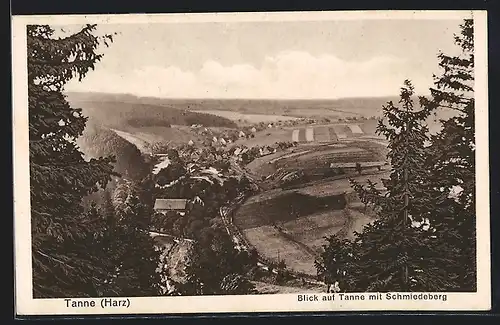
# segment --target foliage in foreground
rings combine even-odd
[[[339,280],[342,291],[476,291],[475,201],[475,170],[474,166],[475,148],[474,134],[473,63],[473,20],[466,20],[461,27],[461,35],[456,36],[455,42],[462,50],[461,56],[455,58],[441,53],[438,58],[443,72],[440,77],[435,77],[435,88],[431,89],[431,99],[420,98],[420,109],[416,109],[412,100],[413,86],[407,80],[401,91],[399,107],[390,102],[384,108],[384,114],[387,124],[379,123],[377,132],[384,135],[389,142],[389,159],[392,167],[390,178],[383,183],[387,191],[382,195],[372,184],[366,188],[351,180],[353,188],[365,205],[372,205],[377,213],[378,220],[367,226],[352,242],[340,240],[333,236],[328,238],[321,256],[316,262],[319,277],[330,283]],[[456,112],[455,116],[441,122],[442,128],[436,135],[429,134],[425,121],[439,109],[450,109]]]
[[[55,38],[53,29],[48,26],[27,26],[30,169],[33,279],[33,297],[38,298],[75,297],[91,297],[107,295],[142,295],[157,294],[154,268],[156,264],[153,245],[143,225],[136,224],[148,209],[139,202],[135,194],[128,194],[122,209],[114,209],[108,197],[100,210],[94,204],[85,212],[82,203],[84,198],[106,187],[113,177],[121,176],[113,170],[114,157],[103,157],[86,160],[76,142],[85,129],[87,119],[79,109],[70,106],[63,95],[64,85],[72,78],[83,78],[103,56],[95,52],[102,41],[107,45],[112,39],[111,34],[100,37],[93,35],[96,25],[87,25],[78,33],[62,38]]]

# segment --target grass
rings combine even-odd
[[[346,162],[358,162],[381,161],[385,160],[386,150],[382,145],[366,141],[353,140],[340,143],[322,144],[300,145],[275,154],[256,159],[246,166],[251,172],[262,177],[266,177],[276,172],[280,169],[294,170],[295,169],[310,169],[312,165],[316,168],[324,167],[328,167],[331,162],[335,162],[339,163]]]
[[[307,154],[303,156],[280,160],[277,164],[277,167],[281,168],[292,169],[306,169],[311,166],[320,167],[327,167],[331,163],[367,162],[380,160],[374,154],[368,151],[355,151],[357,152],[343,153],[334,153],[326,154],[322,155],[314,152]]]
[[[281,168],[288,169],[307,169],[312,166],[316,167],[328,167],[330,163],[367,162],[384,160],[383,154],[380,154],[377,150],[382,150],[367,141],[358,141],[351,143],[345,143],[346,147],[340,148],[331,147],[327,145],[311,147],[299,154],[299,153],[282,157],[274,161],[275,167],[277,169]]]
[[[263,176],[265,177],[277,171],[278,167],[276,166],[276,162],[289,157],[293,157],[304,153],[309,151],[308,147],[301,146],[289,148],[283,151],[279,151],[273,154],[261,157],[255,159],[246,166],[247,169],[256,175]]]
[[[244,230],[242,231],[245,236],[259,252],[261,254],[267,259],[276,261],[279,259],[283,259],[288,267],[296,271],[312,275],[316,273],[314,266],[314,261],[315,257],[304,251],[300,244],[287,240],[272,226],[263,226]]]
[[[319,196],[329,196],[346,192],[352,192],[352,189],[348,179],[340,179],[333,182],[328,180],[323,180],[315,182],[307,186],[297,190],[298,192],[306,195]],[[366,174],[358,176],[351,177],[359,183],[366,185],[369,178],[371,180],[381,186],[381,178],[388,178],[390,172],[386,171],[385,172],[368,175]]]
[[[279,128],[269,128],[259,131],[254,134],[254,138],[245,139],[247,138],[238,139],[236,142],[235,140],[235,145],[243,145],[249,147],[257,146],[272,145],[278,142],[291,142],[293,129],[283,128],[277,127]]]
[[[276,294],[299,293],[322,293],[326,289],[320,286],[310,287],[301,285],[300,287],[289,286],[283,285],[276,285],[264,282],[258,281],[252,281],[259,294]]]
[[[165,127],[149,127],[133,128],[129,128],[129,132],[133,133],[136,136],[141,138],[150,143],[154,143],[158,142],[165,143],[169,142],[175,144],[185,144],[192,140],[196,142],[201,142],[205,138],[192,131],[189,127],[183,126],[173,126],[169,128]]]
[[[305,273],[312,276],[316,275],[316,269],[313,263],[322,250],[322,246],[326,243],[324,237],[330,236],[336,234],[340,235],[344,238],[353,239],[354,235],[354,231],[361,232],[364,226],[374,219],[358,211],[350,209],[344,210],[334,210],[326,211],[299,218],[280,224],[279,228],[269,225],[265,225],[252,228],[247,228],[242,231],[247,240],[255,247],[264,258],[275,261],[282,260],[286,263],[287,267],[295,272]]]
[[[284,115],[289,116],[321,118],[327,117],[332,119],[350,117],[363,117],[379,116],[381,113],[381,107],[390,100],[396,100],[396,97],[386,97],[382,98],[351,98],[328,100],[290,100],[268,99],[163,99],[163,102],[179,108],[204,111],[209,110],[217,110],[230,111],[240,113]]]
[[[319,213],[305,217],[299,218],[290,222],[285,223],[283,226],[294,239],[304,244],[317,253],[320,253],[322,245],[324,244],[324,237],[334,234],[341,230],[345,223],[344,210],[333,210]]]
[[[258,227],[262,225],[273,224],[277,222],[284,222],[292,220],[318,212],[336,209],[342,209],[344,206],[341,196],[330,196],[318,197],[296,192],[289,192],[275,197],[271,199],[257,202],[244,204],[238,211],[235,221],[237,226],[243,229]]]
[[[336,234],[344,238],[353,238],[354,231],[361,232],[364,226],[374,219],[363,212],[363,206],[352,191],[349,181],[345,179],[331,179],[312,182],[301,188],[290,190],[273,189],[257,195],[249,199],[236,213],[233,218],[235,225],[239,227],[248,240],[259,252],[265,258],[271,260],[283,259],[289,268],[296,272],[300,272],[314,276],[316,272],[314,261],[325,243],[324,237]],[[381,178],[386,178],[389,174],[388,170],[380,173],[352,176],[355,180],[362,184],[366,184],[368,178],[381,185]],[[346,208],[338,202],[339,194],[347,192],[348,204]]]
[[[366,153],[366,150],[362,149],[363,148],[351,147],[347,147],[345,148],[335,148],[323,150],[319,151],[307,152],[304,154],[297,157],[296,159],[303,161],[306,161],[312,159],[310,158],[322,157],[333,158],[343,154],[348,154],[348,156],[352,156],[349,154],[356,153]],[[293,157],[288,157],[291,158]]]

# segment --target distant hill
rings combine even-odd
[[[377,114],[381,112],[381,107],[390,100],[397,101],[399,97],[376,97],[358,98],[295,100],[269,99],[186,99],[143,97],[127,94],[87,93],[69,92],[68,99],[71,103],[86,104],[81,106],[87,106],[91,103],[99,103],[99,106],[108,106],[112,103],[119,103],[128,108],[129,104],[139,105],[144,108],[168,108],[182,111],[217,110],[222,110],[233,111],[243,113],[300,116],[300,111],[328,110],[363,116]],[[175,124],[188,125],[184,123],[171,123]],[[214,126],[228,126],[226,125],[211,125]]]
[[[171,125],[185,125],[200,124],[207,127],[236,127],[235,123],[225,118],[209,114],[192,112],[170,105],[163,104],[131,95],[94,93],[77,93],[71,92],[66,94],[68,102],[75,108],[82,108],[84,115],[94,122],[106,127],[122,129],[126,129],[129,127],[167,127]]]
[[[238,128],[237,121],[231,120],[223,116],[218,116],[216,112],[221,111],[235,112],[239,114],[250,114],[277,115],[322,119],[327,118],[332,121],[350,118],[363,118],[381,117],[383,106],[392,101],[397,105],[399,96],[385,97],[347,98],[327,100],[323,99],[299,100],[264,99],[181,99],[142,97],[128,94],[82,93],[72,92],[67,94],[69,102],[75,107],[80,107],[89,118],[108,127],[135,133],[144,128],[167,128],[171,125],[184,125],[201,124],[208,127]],[[446,118],[450,116],[450,112],[439,111],[437,118]],[[430,119],[431,129],[436,129],[438,123]],[[415,105],[419,102],[415,97]]]

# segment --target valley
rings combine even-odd
[[[92,123],[135,146],[146,157],[152,157],[171,147],[185,146],[190,143],[193,147],[216,146],[226,153],[229,161],[246,157],[248,163],[231,163],[233,173],[250,177],[258,186],[258,192],[246,197],[225,217],[221,215],[237,247],[256,250],[261,258],[261,268],[268,268],[269,263],[284,263],[294,277],[284,284],[268,283],[262,279],[253,282],[265,292],[291,292],[303,290],[325,290],[322,286],[312,280],[316,278],[315,260],[321,252],[325,236],[335,235],[341,238],[352,239],[354,232],[361,232],[364,226],[374,220],[374,216],[366,211],[354,194],[348,179],[352,178],[362,184],[369,179],[379,184],[389,175],[385,161],[386,143],[375,134],[376,120],[358,116],[348,122],[342,119],[335,123],[288,116],[248,114],[226,110],[183,110],[172,105],[156,105],[151,116],[147,107],[131,103],[129,97],[123,112],[120,104],[112,101],[105,104],[80,99],[79,103],[85,103]],[[180,250],[172,249],[178,244],[169,245],[170,259],[175,266],[172,272],[180,275],[179,262],[185,259]],[[99,105],[105,109],[117,110],[119,117],[106,121],[107,112],[94,113]],[[182,120],[186,114],[200,114],[201,123],[190,125],[188,120]],[[278,143],[289,143],[293,145],[276,150]],[[254,152],[252,157],[247,157],[250,152]],[[144,125],[129,122],[138,121]],[[122,155],[119,160],[127,160]]]

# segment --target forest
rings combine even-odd
[[[198,124],[208,127],[227,127],[236,128],[235,122],[222,117],[203,113],[199,113],[164,105],[149,103],[144,103],[139,100],[132,101],[125,95],[116,95],[85,93],[65,93],[68,102],[74,107],[82,108],[83,112],[90,120],[111,128],[123,128],[126,130],[129,126],[134,128],[158,126],[170,127],[172,125],[188,125]],[[144,116],[144,112],[147,112],[147,117]]]

